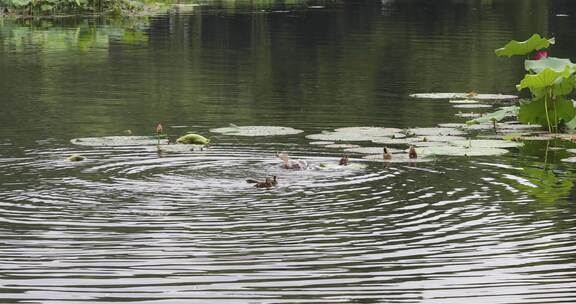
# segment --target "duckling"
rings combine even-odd
[[[349,159],[347,154],[344,154],[340,160],[339,163],[340,166],[347,166],[348,164]]]
[[[415,159],[417,158],[417,154],[416,150],[414,146],[410,146],[409,151],[409,158],[411,159]]]
[[[392,159],[392,154],[388,151],[387,147],[384,147],[383,150],[383,159],[386,161],[388,161]]]
[[[252,183],[256,184],[254,186],[258,188],[269,188],[277,185],[277,177],[275,176],[271,177],[266,177],[265,181],[260,181],[253,179],[246,179],[246,182],[248,183]]]

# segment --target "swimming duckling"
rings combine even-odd
[[[384,147],[383,150],[383,159],[386,161],[388,161],[392,159],[392,154],[388,151],[386,147]]]
[[[340,166],[347,166],[348,164],[349,159],[347,154],[344,154],[340,160],[339,163]]]
[[[253,179],[247,179],[246,182],[248,183],[252,183],[256,184],[254,186],[258,188],[269,188],[277,185],[277,177],[275,176],[271,177],[266,177],[265,181],[260,181]]]
[[[416,150],[414,146],[410,146],[409,151],[409,158],[411,159],[415,159],[417,158],[417,154]]]

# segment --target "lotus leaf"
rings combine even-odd
[[[520,109],[518,117],[521,122],[527,123],[538,124],[542,126],[547,126],[548,122],[546,118],[546,111],[544,107],[544,100],[537,100],[523,103]],[[553,104],[555,106],[553,107],[549,105],[548,112],[551,119],[551,124],[554,124],[555,118],[559,120],[561,119],[570,125],[570,121],[575,117],[576,113],[572,101],[559,97]]]
[[[327,145],[324,147],[330,148],[334,148],[338,149],[342,148],[346,149],[355,148],[361,147],[360,146],[353,144],[329,144],[331,145]]]
[[[380,138],[376,138],[372,139],[372,142],[375,143],[389,145],[407,145],[413,142],[418,141],[418,139],[413,137],[411,138],[404,138],[396,139],[398,138],[378,137]]]
[[[328,145],[336,143],[332,141],[313,141],[308,144],[315,145]]]
[[[462,99],[485,100],[492,100],[497,101],[510,100],[514,100],[519,97],[514,95],[492,94],[477,94],[475,95],[467,93],[417,93],[415,94],[410,94],[409,96],[414,98],[431,99]]]
[[[475,104],[481,102],[477,100],[467,99],[461,99],[459,100],[450,100],[449,103],[456,104]]]
[[[85,157],[78,154],[74,154],[70,155],[67,159],[70,161],[76,162],[78,161],[82,161],[86,159]]]
[[[323,133],[307,135],[306,137],[307,139],[325,141],[372,141],[373,136],[362,134],[357,134],[341,132],[323,132]]]
[[[512,148],[522,146],[522,143],[511,141],[500,140],[478,139],[472,140],[458,140],[448,142],[452,145],[468,148]]]
[[[478,118],[482,116],[482,114],[478,113],[471,112],[469,113],[456,113],[455,116],[463,118]]]
[[[519,91],[525,88],[528,88],[535,93],[537,93],[533,91],[540,89],[544,89],[548,87],[551,87],[556,84],[559,84],[562,79],[570,77],[572,73],[570,67],[566,66],[563,71],[557,72],[549,68],[544,69],[543,71],[537,74],[526,74],[524,78],[517,87]],[[534,94],[537,95],[542,95],[540,94]]]
[[[155,145],[159,142],[155,137],[151,136],[110,136],[106,137],[92,137],[72,139],[71,143],[78,145],[87,146],[134,146],[151,145]],[[164,139],[160,139],[160,144],[167,144],[168,140]]]
[[[202,145],[206,145],[210,143],[210,140],[201,135],[192,133],[189,133],[177,139],[176,142],[180,144],[189,144]]]
[[[219,133],[227,135],[240,136],[269,136],[290,135],[302,133],[304,131],[288,127],[268,126],[230,126],[232,127],[227,127],[211,129],[210,131],[215,133]]]
[[[371,136],[384,137],[389,137],[394,136],[398,134],[402,131],[401,129],[393,128],[370,127],[347,127],[335,129],[335,132],[342,133],[359,134]]]
[[[465,133],[457,129],[453,128],[415,128],[407,130],[411,134],[413,134],[419,136],[434,136],[438,135],[443,136],[451,136],[464,135]]]
[[[477,104],[461,104],[453,105],[454,108],[473,109],[476,108],[492,108],[492,105],[483,104],[479,104],[479,103]]]
[[[525,60],[525,68],[527,71],[531,71],[537,74],[543,71],[548,68],[556,72],[563,72],[567,65],[571,69],[575,69],[575,65],[569,59],[565,59],[552,57],[547,57],[549,58],[545,58],[537,60]]]
[[[356,163],[350,163],[346,166],[340,165],[337,163],[321,163],[313,168],[320,170],[326,170],[330,171],[335,170],[333,171],[348,170],[360,170],[366,168],[366,164]]]
[[[452,146],[446,145],[444,146],[425,147],[418,150],[419,155],[426,157],[434,155],[453,156],[491,156],[502,155],[509,152],[508,150],[499,148],[485,147],[477,147],[467,148],[460,146]]]
[[[508,117],[514,117],[518,115],[519,107],[517,106],[510,106],[508,107],[504,107],[497,111],[492,113],[486,114],[479,118],[467,121],[466,124],[474,124],[489,123],[495,121],[500,121]]]
[[[550,45],[555,43],[554,38],[543,38],[538,34],[533,34],[528,40],[520,42],[513,40],[511,41],[502,48],[495,50],[496,56],[503,56],[510,57],[516,55],[525,55],[537,50],[548,48]]]
[[[561,159],[561,161],[571,163],[576,163],[576,157],[571,157],[567,158]]]
[[[382,156],[383,152],[383,147],[357,147],[355,148],[350,148],[343,150],[346,152],[352,153],[369,154],[376,154],[380,153]],[[404,151],[402,150],[390,148],[387,148],[387,150],[391,153],[400,153]]]

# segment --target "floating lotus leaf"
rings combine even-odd
[[[201,135],[192,133],[189,133],[177,139],[176,142],[180,144],[187,144],[202,145],[206,145],[210,143],[210,140]]]
[[[538,34],[533,34],[528,40],[520,42],[513,40],[511,41],[502,48],[495,50],[496,56],[503,56],[510,57],[516,55],[526,55],[536,50],[547,48],[552,44],[556,43],[555,42],[554,38],[543,38]]]
[[[406,145],[416,141],[418,141],[418,139],[413,137],[411,138],[397,138],[379,137],[381,138],[376,138],[372,139],[372,142],[375,143],[387,145]]]
[[[486,104],[482,104],[478,103],[479,104],[461,104],[453,105],[454,108],[470,109],[481,108],[491,108],[494,106]]]
[[[456,100],[449,100],[449,103],[456,104],[475,104],[480,102],[481,101],[470,99],[460,99]]]
[[[478,118],[482,116],[483,115],[479,113],[475,113],[472,112],[468,113],[459,113],[455,114],[455,116],[463,118]]]
[[[522,143],[510,141],[500,140],[478,139],[473,140],[458,140],[448,142],[452,145],[468,148],[512,148],[522,146]]]
[[[506,123],[501,123],[497,125],[499,129],[500,128],[514,130],[533,130],[542,129],[542,126],[537,124],[523,124],[519,122],[504,122]]]
[[[73,154],[67,157],[68,160],[74,162],[82,161],[86,159],[87,158],[83,156],[78,154]]]
[[[169,144],[167,145],[161,145],[160,147],[160,151],[162,152],[175,153],[185,153],[197,151],[203,151],[207,150],[205,145],[190,144]],[[151,146],[146,149],[152,152],[154,151],[158,151],[158,147],[155,147]]]
[[[433,135],[431,136],[423,136],[415,137],[419,140],[414,143],[421,142],[446,142],[462,140],[466,140],[466,138],[461,136],[449,136],[437,135]]]
[[[332,141],[313,141],[308,144],[315,145],[330,145],[336,143]]]
[[[443,124],[438,124],[439,127],[444,128],[467,128],[467,125],[462,123],[441,123]]]
[[[71,143],[78,145],[87,146],[134,146],[151,145],[155,145],[159,142],[155,137],[151,136],[110,136],[106,137],[91,137],[71,139]],[[169,140],[165,139],[161,139],[159,144],[167,144]]]
[[[517,106],[511,106],[507,107],[504,107],[499,110],[492,113],[490,113],[486,114],[479,118],[471,120],[466,122],[468,124],[472,124],[489,123],[495,121],[500,121],[508,117],[513,117],[517,116],[519,111],[519,107]]]
[[[414,142],[409,144],[412,145],[416,147],[422,147],[441,146],[445,146],[446,144],[445,142],[433,141],[420,141],[418,142]]]
[[[410,129],[409,128],[408,133],[413,134],[419,136],[435,136],[439,135],[444,136],[450,136],[463,135],[466,133],[455,128],[436,128],[430,127],[432,128],[416,128]]]
[[[557,72],[561,72],[565,70],[566,66],[569,66],[572,70],[576,66],[568,59],[550,57],[547,58],[543,58],[538,60],[525,60],[525,68],[527,71],[531,71],[537,74],[543,71],[547,68]]]
[[[352,153],[369,154],[376,154],[380,153],[382,156],[383,152],[383,147],[357,147],[355,148],[350,148],[343,150],[346,152]],[[402,150],[390,148],[387,147],[387,150],[391,153],[400,153],[404,151]]]
[[[342,133],[360,134],[364,135],[382,137],[390,137],[401,132],[401,129],[393,128],[370,127],[347,127],[335,129],[335,132]]]
[[[415,94],[408,95],[414,98],[431,99],[462,99],[485,100],[492,100],[496,101],[507,100],[513,100],[518,99],[518,96],[513,95],[493,94],[483,94],[461,93],[419,93]]]
[[[324,147],[330,148],[334,148],[339,149],[343,148],[344,149],[356,148],[360,147],[359,145],[351,144],[329,144],[331,145],[327,145]]]
[[[232,127],[227,127],[211,129],[210,132],[219,133],[226,135],[237,136],[271,136],[290,135],[302,133],[304,131],[288,127],[270,126],[230,126]]]
[[[455,146],[445,145],[443,146],[425,147],[417,150],[419,155],[426,157],[435,155],[450,156],[491,156],[502,155],[509,152],[508,150],[499,148],[483,147],[475,147],[467,148],[460,146]]]
[[[389,160],[384,160],[382,154],[377,154],[364,156],[363,158],[367,160],[379,162],[390,163],[412,163],[429,162],[434,160],[433,158],[425,157],[420,157],[413,159],[409,158],[409,156],[406,152],[401,154],[393,154],[391,159]]]
[[[566,149],[567,152],[571,153],[575,153],[576,155],[576,149]]]
[[[576,163],[576,157],[571,157],[567,158],[561,159],[561,161],[571,163]]]
[[[345,132],[323,132],[323,133],[307,135],[306,137],[307,139],[325,141],[371,141],[373,137],[368,135],[362,134],[356,134]]]

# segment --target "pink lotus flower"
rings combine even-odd
[[[161,123],[158,123],[156,127],[156,131],[158,135],[159,134],[163,133],[163,127]]]
[[[532,58],[535,60],[539,60],[545,58],[549,57],[548,56],[548,52],[544,50],[539,50],[541,51],[537,51],[536,55]]]

